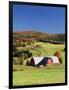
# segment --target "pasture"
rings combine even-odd
[[[65,55],[64,46],[65,48],[64,44],[51,44],[43,42],[35,42],[35,45],[39,45],[42,47],[38,47],[30,49],[30,50],[33,54],[33,56],[37,56],[38,53],[38,55],[41,54],[43,56],[50,56],[55,55],[53,54],[57,51],[61,51],[62,56],[63,64],[57,65],[48,65],[44,67],[41,68],[29,66],[17,65],[13,65],[13,69],[15,69],[13,72],[13,86],[28,85],[42,84],[46,84],[50,83],[48,84],[53,83],[64,83],[65,81]]]

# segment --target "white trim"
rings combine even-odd
[[[45,57],[33,57],[35,64],[36,65]]]

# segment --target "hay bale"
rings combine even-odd
[[[62,59],[61,52],[60,51],[56,51],[54,54],[54,56],[57,56],[59,60],[60,63],[62,63]]]

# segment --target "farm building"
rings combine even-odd
[[[60,64],[58,57],[54,56],[50,56],[46,57],[32,57],[30,61],[30,65],[33,66],[38,66],[43,65],[44,66],[48,64]]]

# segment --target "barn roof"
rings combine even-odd
[[[35,64],[36,65],[45,57],[33,57]]]
[[[54,65],[55,64],[60,63],[58,57],[56,56],[47,56],[43,57],[33,57],[35,65],[36,65],[42,61],[44,59],[42,58],[48,57],[52,59]],[[47,60],[47,59],[46,58],[46,60]]]
[[[51,58],[54,64],[59,63],[60,63],[58,57],[56,56],[47,56]]]

